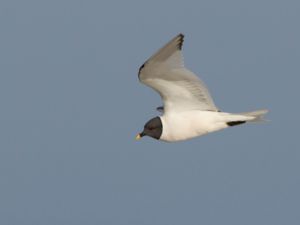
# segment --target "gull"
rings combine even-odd
[[[245,113],[231,113],[223,112],[217,108],[204,83],[191,71],[185,68],[182,53],[182,47],[184,38],[184,34],[179,34],[170,41],[152,56],[140,67],[138,75],[140,82],[148,86],[158,92],[161,97],[164,105],[156,109],[163,114],[149,120],[144,126],[143,131],[136,136],[137,140],[144,136],[148,136],[161,141],[172,142],[181,141],[204,135],[213,132],[230,127],[251,122],[259,122],[264,121],[263,116],[269,111],[264,109]]]

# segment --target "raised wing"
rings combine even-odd
[[[157,91],[163,99],[164,105],[164,112],[173,111],[197,110],[212,111],[218,111],[218,110],[209,94],[209,93],[203,82],[192,72],[185,68],[181,52],[184,35],[179,34],[152,56],[140,67],[139,74],[139,78],[141,82]]]

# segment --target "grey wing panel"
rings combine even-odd
[[[184,66],[183,59],[181,52],[184,36],[183,34],[179,34],[160,49],[145,62],[139,69],[139,74],[138,72],[139,79],[143,79],[147,76],[148,72],[144,73],[142,73],[145,68],[149,71],[151,71],[155,67],[160,64],[162,64],[165,68],[169,67],[170,68],[182,67]]]

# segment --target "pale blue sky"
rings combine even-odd
[[[197,225],[201,224],[220,225],[298,225],[300,220],[300,149],[299,138],[300,28],[300,1],[257,0],[249,1],[82,1],[75,0],[33,1],[2,0],[0,4],[0,178],[0,224],[45,225],[87,224],[124,225]],[[187,67],[200,76],[207,84],[217,105],[224,111],[237,112],[268,108],[270,122],[266,124],[240,126],[184,142],[169,144],[145,138],[138,142],[133,139],[148,119],[157,115],[155,108],[161,104],[161,100],[155,92],[139,83],[137,77],[138,68],[149,56],[179,32],[186,34],[183,50]]]

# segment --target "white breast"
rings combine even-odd
[[[227,127],[226,122],[225,124],[223,118],[222,113],[209,111],[203,111],[196,110],[190,111],[185,112],[164,114],[161,118],[163,126],[163,130],[160,140],[171,142],[184,140],[192,138],[206,134],[210,132],[216,131]]]

